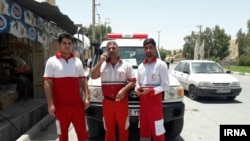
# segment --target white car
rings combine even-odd
[[[175,68],[171,70],[171,73],[174,77],[178,79],[178,80],[184,88],[184,90],[188,92],[189,93],[189,97],[194,100],[198,99],[200,97],[225,97],[230,100],[234,100],[240,93],[242,89],[239,80],[238,80],[227,72],[225,72],[221,65],[213,61],[205,60],[185,60],[178,62],[178,63]]]

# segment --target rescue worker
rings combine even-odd
[[[80,59],[74,56],[73,52],[73,43],[74,39],[71,35],[63,33],[58,37],[59,44],[59,48],[58,52],[47,60],[44,73],[44,88],[47,101],[48,105],[48,112],[56,118],[56,122],[57,132],[59,136],[59,141],[68,141],[68,130],[71,122],[73,124],[78,140],[79,141],[88,141],[87,126],[85,120],[85,116],[84,109],[89,108],[89,99],[90,97],[87,84],[85,75],[83,65]],[[80,94],[80,88],[81,88],[84,94]],[[81,96],[85,95],[84,101]]]
[[[118,141],[128,141],[129,132],[128,130],[129,126],[128,105],[128,91],[134,87],[136,80],[133,73],[133,69],[131,65],[125,61],[122,60],[119,56],[119,49],[117,43],[113,41],[109,41],[106,46],[107,52],[103,53],[100,57],[99,62],[92,68],[91,75],[92,79],[96,79],[101,77],[102,91],[104,98],[102,102],[103,106],[103,119],[105,131],[106,131],[105,136],[105,141],[115,141],[117,137],[116,136],[116,125],[118,125],[118,135],[119,133]]]
[[[147,38],[143,43],[144,52],[146,56],[143,62],[139,65],[136,77],[137,81],[135,89],[135,93],[139,96],[140,102],[139,129],[140,127],[140,141],[150,141],[152,137],[154,141],[165,141],[165,137],[164,134],[165,132],[163,114],[162,99],[164,91],[169,87],[169,83],[168,70],[166,63],[159,59],[156,55],[157,52],[155,40],[151,38]]]

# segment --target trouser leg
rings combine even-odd
[[[68,141],[68,129],[71,121],[70,118],[70,110],[67,109],[69,108],[64,107],[66,108],[57,108],[56,111],[56,124],[57,132],[59,136],[59,141]]]
[[[147,109],[144,104],[140,104],[140,113],[139,117],[140,127],[139,126],[140,130],[139,128],[140,132],[140,139],[141,141],[145,141],[149,140],[150,141],[151,137],[150,125],[149,122],[148,113]]]
[[[74,126],[76,134],[77,134],[78,140],[79,141],[86,141],[88,139],[87,128],[86,120],[85,118],[84,107],[80,105],[81,106],[79,106],[72,108],[72,122]]]
[[[116,141],[116,125],[114,109],[113,103],[112,102],[114,101],[110,101],[105,99],[103,101],[103,114],[104,118],[103,116],[104,127],[106,132],[105,133],[105,141]]]
[[[128,129],[130,125],[129,121],[128,112],[128,102],[125,100],[121,101],[120,101],[116,103],[116,114],[115,112],[117,122],[118,124],[119,137],[119,141],[128,141],[129,134],[129,130]]]
[[[151,122],[153,141],[165,141],[165,136],[164,132],[165,134],[164,122],[162,108],[162,104],[160,103],[158,104],[156,104],[152,105],[152,109],[153,113],[154,113],[156,114],[151,114],[150,116]]]

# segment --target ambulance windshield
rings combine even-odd
[[[127,47],[119,46],[119,56],[124,60],[128,62],[135,68],[137,68],[138,65],[144,60],[145,56],[143,49],[140,45],[140,47]],[[104,53],[106,51],[106,47],[102,48]]]
[[[119,56],[124,60],[130,63],[133,67],[133,68],[137,68],[140,63],[145,59],[145,55],[144,52],[143,47],[139,46],[138,47],[134,46],[134,47],[129,46],[131,47],[123,46],[119,46]],[[102,52],[105,52],[106,51],[106,47],[104,47],[103,49],[102,47]],[[157,56],[159,56],[158,53],[157,51]]]

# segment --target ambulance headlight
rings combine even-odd
[[[102,102],[103,97],[102,92],[102,91],[101,87],[89,87],[91,97],[90,101],[93,102]]]
[[[184,90],[182,86],[171,86],[171,88],[170,86],[166,92],[165,92],[164,96],[164,100],[168,100],[175,99],[183,98],[184,94]]]

